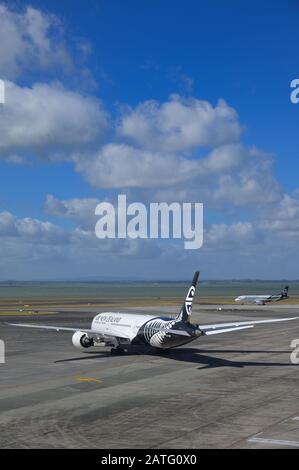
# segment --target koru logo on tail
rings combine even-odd
[[[188,315],[192,314],[191,313],[192,303],[195,292],[195,287],[193,286],[191,286],[188,292],[185,302],[185,308]]]

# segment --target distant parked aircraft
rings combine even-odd
[[[256,324],[278,322],[298,319],[299,317],[277,319],[223,323],[206,325],[192,324],[190,321],[192,310],[192,304],[199,275],[197,271],[189,288],[184,302],[179,314],[175,317],[163,317],[157,316],[125,313],[107,312],[97,314],[94,318],[91,325],[91,329],[74,328],[59,326],[45,326],[33,324],[11,324],[15,326],[46,329],[60,331],[73,331],[72,342],[75,347],[81,350],[85,350],[99,342],[105,346],[113,346],[111,350],[111,354],[121,354],[132,345],[148,345],[154,348],[163,349],[170,349],[190,342],[202,336],[206,336],[251,328]]]
[[[276,295],[242,295],[235,298],[235,301],[243,304],[246,303],[253,303],[257,304],[264,305],[268,302],[274,302],[284,300],[288,298],[288,292],[289,286],[285,286],[281,293]]]

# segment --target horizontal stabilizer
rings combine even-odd
[[[220,329],[210,330],[206,332],[204,332],[204,335],[211,335],[223,333],[231,332],[235,331],[240,330],[251,328],[255,325],[247,325],[249,326],[245,326],[230,328],[224,328]]]
[[[186,336],[190,337],[190,334],[185,330],[171,329],[167,328],[163,328],[158,330],[157,331],[169,333],[178,335],[182,336]]]

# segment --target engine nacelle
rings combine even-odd
[[[80,331],[76,331],[73,335],[72,338],[72,342],[73,344],[77,349],[84,350],[94,345],[94,343],[93,338],[89,338],[86,333]]]

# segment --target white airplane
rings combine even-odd
[[[243,304],[246,303],[253,303],[261,305],[264,305],[269,302],[274,302],[284,300],[288,298],[288,292],[289,286],[285,286],[281,293],[276,295],[242,295],[235,298],[235,301]]]
[[[234,322],[205,325],[194,324],[190,322],[192,310],[192,304],[199,275],[196,271],[184,302],[180,312],[176,317],[167,317],[126,313],[106,312],[100,313],[95,316],[92,322],[90,329],[74,328],[59,326],[46,326],[30,324],[10,324],[16,326],[73,332],[72,342],[75,347],[83,351],[97,344],[105,346],[112,346],[111,354],[122,354],[130,345],[147,345],[159,349],[165,350],[186,344],[202,336],[206,336],[251,328],[256,324],[279,322],[298,319],[299,317],[265,320]]]

